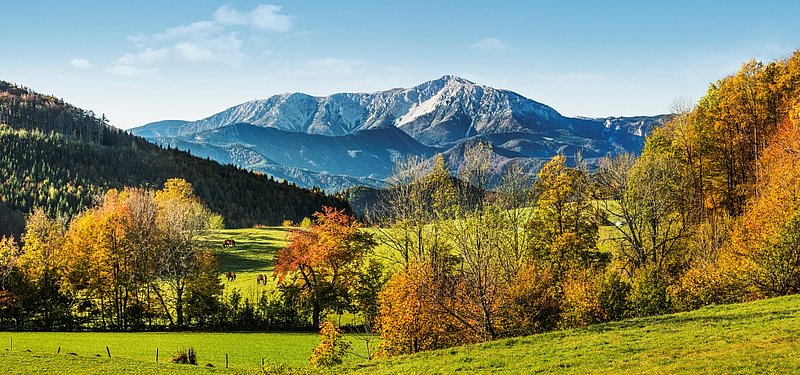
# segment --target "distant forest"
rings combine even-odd
[[[0,234],[19,234],[23,229],[23,216],[36,207],[41,207],[48,215],[69,218],[92,204],[94,199],[108,189],[130,186],[159,188],[168,178],[182,178],[192,184],[198,197],[213,211],[224,216],[227,227],[246,227],[258,224],[275,225],[286,219],[297,222],[326,206],[350,209],[345,200],[323,194],[319,189],[303,189],[285,181],[279,182],[267,176],[192,156],[188,153],[169,148],[165,149],[109,125],[105,117],[72,106],[52,96],[42,95],[14,84],[0,81],[0,181]]]

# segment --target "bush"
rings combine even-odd
[[[602,283],[599,299],[600,306],[603,312],[603,318],[610,321],[615,320],[619,320],[628,317],[630,313],[630,306],[629,299],[631,291],[631,287],[629,283],[622,279],[621,275],[615,271],[608,271],[605,276]]]
[[[436,289],[433,281],[433,271],[429,263],[411,262],[407,269],[394,273],[389,279],[379,296],[380,313],[377,320],[377,327],[381,334],[380,354],[386,356],[415,353],[420,351],[438,349],[464,343],[466,334],[458,329],[450,316],[438,310],[434,304],[431,293]]]
[[[644,268],[639,270],[634,280],[630,301],[632,310],[635,316],[639,317],[663,314],[670,311],[670,303],[667,292],[667,282],[658,270],[650,268]]]
[[[726,304],[742,302],[750,299],[754,294],[752,287],[741,275],[737,275],[736,266],[724,260],[718,264],[713,264],[704,262],[695,264],[690,268],[672,285],[668,289],[668,293],[674,308],[679,311],[687,311],[713,304]]]
[[[600,300],[602,289],[602,279],[599,278],[590,271],[581,271],[577,272],[573,272],[562,285],[563,296],[561,300],[561,319],[559,323],[559,328],[565,328],[580,327],[599,322],[603,319],[603,312]]]
[[[512,283],[501,309],[501,313],[508,326],[514,328],[512,334],[517,335],[536,333],[553,329],[556,325],[559,318],[559,309],[554,272],[551,268],[528,264],[519,270]]]
[[[179,349],[178,351],[171,359],[172,363],[197,365],[196,351],[191,347],[187,349]]]
[[[341,364],[345,355],[350,348],[351,344],[333,324],[331,321],[324,321],[322,325],[320,333],[322,337],[322,341],[314,350],[310,359],[312,366],[317,367],[330,367]]]

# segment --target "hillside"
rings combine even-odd
[[[361,373],[409,374],[430,373],[534,373],[551,372],[583,374],[588,373],[675,373],[688,374],[723,373],[797,373],[800,369],[800,357],[795,355],[800,348],[800,296],[791,296],[740,304],[711,306],[690,312],[602,324],[589,327],[478,344],[350,365],[336,372]]]
[[[223,162],[289,179],[304,186],[317,186],[332,192],[356,185],[379,187],[391,172],[394,161],[411,156],[429,158],[438,153],[446,153],[450,170],[456,170],[465,145],[480,140],[492,144],[497,165],[520,164],[535,171],[543,162],[560,153],[571,157],[579,153],[590,163],[604,156],[628,152],[636,154],[641,152],[645,137],[655,127],[666,121],[667,116],[588,118],[571,118],[560,115],[555,109],[510,91],[477,84],[460,77],[447,75],[409,88],[398,88],[371,93],[337,93],[323,98],[300,93],[286,93],[244,103],[197,121],[162,121],[134,128],[132,132],[156,143],[166,144]]]
[[[92,203],[96,195],[108,189],[126,186],[159,186],[169,178],[183,178],[191,183],[200,199],[214,211],[225,216],[227,226],[251,226],[255,224],[278,224],[284,219],[299,220],[326,205],[347,207],[344,201],[235,167],[196,157],[175,149],[164,149],[109,125],[105,119],[72,106],[52,96],[42,95],[10,83],[0,82],[0,177],[4,182],[0,188],[0,223],[4,223],[3,232],[19,232],[19,217],[36,207],[43,207],[50,215],[71,216]]]

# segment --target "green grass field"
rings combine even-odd
[[[156,366],[156,347],[159,351],[159,363],[169,365],[161,370],[187,367],[168,364],[169,360],[179,349],[193,347],[196,351],[199,368],[211,364],[216,369],[225,368],[225,355],[228,354],[229,369],[247,371],[260,369],[262,357],[266,364],[302,367],[306,365],[313,349],[319,342],[318,335],[313,333],[134,333],[99,333],[84,332],[74,333],[52,332],[2,332],[0,338],[3,347],[0,357],[0,369],[12,369],[17,367],[14,362],[21,361],[27,365],[41,359],[42,372],[60,372],[57,367],[49,368],[63,362],[67,365],[88,366],[94,371],[103,372],[105,367],[111,369],[118,365],[124,367],[136,364]],[[352,355],[348,360],[357,360],[367,352],[356,336],[350,336],[356,354]],[[108,346],[112,357],[110,361],[107,356],[106,346]],[[81,360],[88,363],[80,365]]]
[[[274,267],[274,258],[279,249],[285,246],[289,228],[280,227],[270,227],[258,229],[229,229],[212,231],[201,238],[205,246],[216,254],[218,261],[223,283],[227,292],[235,288],[239,289],[242,294],[252,300],[257,299],[264,290],[273,289],[276,285],[276,281],[271,278]],[[232,239],[236,241],[236,246],[232,248],[222,248],[222,242],[227,239]],[[257,284],[257,277],[260,273],[268,277],[268,282],[266,286]],[[229,282],[226,277],[228,270],[236,273],[236,281]]]
[[[429,352],[366,363],[351,363],[337,370],[341,372],[397,374],[478,373],[493,373],[498,372],[528,374],[556,372],[581,374],[590,373],[616,374],[643,373],[653,374],[758,373],[800,374],[800,295],[741,304],[706,307],[692,312],[616,322],[576,329]]]
[[[549,333],[367,362],[352,359],[342,366],[332,369],[330,373],[429,374],[462,372],[467,373],[597,373],[626,374],[630,373],[675,374],[732,373],[800,373],[800,311],[800,295],[740,304],[709,307],[691,312],[602,324],[584,328]],[[0,341],[6,341],[4,350],[0,351],[0,368],[5,373],[177,373],[187,370],[224,372],[224,352],[230,352],[231,371],[259,372],[261,356],[265,357],[268,364],[282,363],[294,366],[296,370],[310,371],[304,364],[316,340],[313,334],[270,334],[134,333],[0,333]],[[154,346],[164,347],[162,361],[180,347],[195,346],[201,367],[155,363]],[[105,358],[105,345],[111,348],[113,359]],[[7,350],[13,336],[14,351]],[[58,344],[62,346],[61,354],[56,354]],[[211,362],[215,368],[203,367]]]

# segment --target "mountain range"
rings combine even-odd
[[[502,168],[510,163],[522,163],[534,173],[544,161],[559,153],[571,157],[579,154],[591,164],[604,156],[626,152],[639,153],[644,145],[644,138],[652,129],[668,119],[666,115],[633,117],[573,118],[563,116],[552,108],[511,91],[477,84],[457,76],[448,75],[410,88],[398,88],[371,93],[341,93],[320,97],[299,93],[286,93],[244,103],[197,121],[166,120],[131,129],[132,133],[154,142],[188,151],[195,155],[261,172],[308,187],[316,186],[331,192],[358,185],[380,187],[391,174],[395,160],[413,155],[426,159],[442,153],[454,171],[466,145],[475,142],[491,143],[496,167]]]

